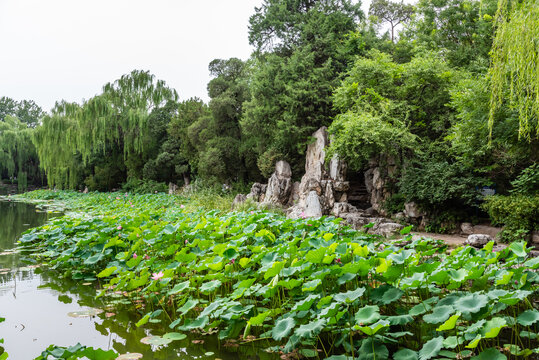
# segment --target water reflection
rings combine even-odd
[[[185,340],[174,342],[165,347],[159,347],[143,344],[139,340],[151,334],[160,335],[171,330],[160,324],[138,328],[134,325],[142,316],[124,306],[113,309],[102,299],[95,299],[97,283],[82,283],[61,278],[60,274],[43,269],[39,266],[22,262],[25,254],[9,251],[16,246],[16,241],[23,231],[42,224],[54,215],[36,211],[35,207],[26,204],[0,201],[0,316],[5,317],[6,321],[0,324],[0,334],[5,340],[4,346],[11,359],[33,359],[50,344],[69,346],[79,343],[108,350],[113,349],[119,353],[134,352],[142,353],[145,359],[254,359],[277,359],[277,356],[263,352],[262,348],[270,345],[261,341],[252,344],[254,346],[226,347],[214,336],[204,336],[192,334]],[[97,316],[82,318],[74,318],[67,316],[69,312],[85,310],[89,308],[105,309],[105,312]],[[202,339],[205,343],[195,345],[191,342],[195,339]],[[214,352],[212,356],[204,356],[208,352]]]

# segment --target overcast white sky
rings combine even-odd
[[[248,43],[248,19],[263,0],[60,0],[0,0],[0,96],[7,96],[17,100],[30,99],[48,111],[58,99],[80,102],[99,93],[103,85],[134,69],[148,70],[177,90],[181,99],[197,96],[207,101],[206,86],[209,80],[208,65],[212,59],[236,57],[247,60],[252,50]],[[367,11],[370,0],[364,0],[362,8]]]

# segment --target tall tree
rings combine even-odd
[[[491,101],[489,121],[489,126],[492,132],[496,110],[507,100],[510,106],[518,111],[519,119],[519,137],[530,141],[539,138],[539,6],[539,0],[514,1],[506,0],[501,0],[496,15],[496,21],[497,29],[492,51],[492,64],[490,69],[491,79]]]
[[[177,101],[177,92],[166,85],[164,81],[158,80],[149,72],[135,70],[115,81],[104,86],[103,92],[80,105],[62,102],[57,104],[51,115],[44,118],[42,126],[37,129],[34,138],[42,167],[47,173],[47,177],[50,185],[59,185],[74,188],[79,180],[79,161],[86,167],[99,153],[102,158],[108,153],[120,153],[126,160],[131,154],[139,155],[144,151],[145,141],[144,135],[148,130],[150,113],[155,109],[163,106],[169,101]],[[138,162],[127,162],[127,176],[142,177],[141,166]]]
[[[392,2],[388,0],[372,0],[369,10],[369,15],[374,15],[382,21],[389,23],[391,30],[391,41],[395,43],[395,37],[394,32],[396,27],[401,24],[410,20],[414,12],[414,8],[413,5],[405,4],[403,0],[400,2]]]
[[[21,121],[27,124],[28,127],[36,127],[41,119],[46,113],[32,100],[27,100],[17,101],[5,96],[0,98],[0,121],[3,121],[7,115],[17,117]]]
[[[497,0],[420,0],[415,6],[416,11],[412,20],[401,38],[411,41],[417,46],[436,51],[452,65],[458,67],[465,67],[475,71],[487,71],[489,60],[489,52],[491,48],[493,35],[493,17],[496,11]]]
[[[17,179],[19,190],[25,190],[28,183],[39,185],[43,179],[43,175],[39,170],[38,160],[35,148],[32,143],[31,138],[34,129],[28,127],[27,123],[21,121],[14,116],[6,115],[0,123],[0,178],[9,178],[13,180]]]
[[[359,4],[346,0],[331,1],[327,0],[266,0],[251,18],[249,35],[250,43],[258,49],[251,68],[250,87],[251,98],[245,105],[245,113],[241,123],[245,144],[256,153],[258,167],[265,176],[271,172],[275,161],[283,158],[292,163],[294,169],[299,172],[302,166],[302,153],[311,133],[321,126],[329,124],[334,113],[331,102],[332,87],[337,86],[339,77],[353,56],[348,50],[356,48],[347,47],[350,34],[356,29],[358,21],[364,17]]]

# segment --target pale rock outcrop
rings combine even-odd
[[[247,200],[247,196],[243,194],[237,194],[234,199],[232,205],[232,209],[238,208],[237,207],[241,204],[242,204]]]
[[[409,218],[415,219],[418,218],[425,216],[425,212],[421,210],[420,209],[418,205],[414,202],[408,202],[410,203],[405,203],[405,207],[404,214]]]
[[[281,161],[277,162],[275,172],[271,176],[268,182],[263,203],[266,203],[280,205],[284,205],[288,204],[292,188],[292,172],[289,164],[285,161]]]
[[[471,223],[465,222],[461,224],[460,228],[463,235],[470,235],[474,233],[473,225]]]
[[[486,234],[470,234],[465,242],[465,244],[467,244],[477,248],[481,248],[489,242],[494,240],[493,239],[490,235]]]
[[[250,193],[246,196],[247,199],[251,199],[256,202],[260,202],[264,201],[264,199],[267,187],[267,184],[255,183],[254,183],[251,188],[251,189]]]

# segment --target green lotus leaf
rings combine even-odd
[[[519,257],[524,257],[527,255],[526,250],[526,242],[514,242],[510,244],[508,248],[516,255]]]
[[[458,313],[452,316],[436,329],[436,331],[445,331],[454,329],[456,325],[456,323],[458,319],[461,315],[462,314]]]
[[[362,296],[365,291],[365,288],[357,288],[356,290],[352,290],[344,293],[340,293],[335,295],[334,298],[335,301],[342,303],[346,302],[347,303],[351,303],[355,301],[357,299]]]
[[[512,277],[514,274],[514,272],[505,270],[502,270],[496,277],[496,285],[507,285],[510,281]]]
[[[143,358],[143,354],[137,353],[125,353],[127,354],[122,354],[115,358],[117,359],[114,360],[136,360],[141,359]]]
[[[388,259],[391,259],[393,263],[398,264],[404,264],[407,259],[412,255],[413,255],[415,251],[406,249],[398,253],[393,253],[388,256]]]
[[[249,319],[248,324],[252,326],[258,326],[262,325],[265,319],[271,314],[271,310],[270,310],[263,312]]]
[[[419,352],[419,360],[427,360],[437,356],[443,345],[443,337],[439,336],[441,337],[437,337],[430,340],[426,343],[424,345]]]
[[[388,351],[387,347],[380,342],[371,338],[367,338],[362,341],[362,345],[359,349],[359,360],[383,360],[388,359],[389,355],[389,351]]]
[[[169,339],[175,341],[184,340],[188,336],[182,333],[174,332],[169,332],[171,333],[167,333],[162,336],[165,339]]]
[[[422,272],[418,273],[414,273],[411,277],[405,278],[401,280],[400,285],[403,289],[421,287],[425,282],[425,272]]]
[[[505,360],[507,359],[506,355],[502,354],[500,351],[495,348],[488,348],[480,353],[480,354],[471,358],[470,360]]]
[[[402,315],[398,316],[390,316],[386,318],[390,323],[392,325],[404,325],[409,323],[413,321],[413,317],[409,315]]]
[[[181,292],[189,287],[190,282],[189,281],[185,281],[175,285],[172,289],[168,291],[167,295],[172,295]]]
[[[456,301],[454,307],[459,311],[463,313],[475,313],[488,304],[488,296],[481,294],[473,293],[460,298]]]
[[[188,319],[184,325],[179,327],[178,329],[184,331],[188,331],[196,329],[201,329],[205,327],[208,324],[209,320],[208,316],[201,316],[194,320],[192,320]]]
[[[417,316],[426,313],[426,312],[431,310],[432,308],[430,305],[430,304],[424,302],[419,304],[418,304],[411,308],[409,312],[409,315],[413,316]]]
[[[200,291],[205,294],[208,294],[220,287],[222,283],[221,281],[216,279],[208,282],[206,282],[200,286]]]
[[[368,305],[362,308],[361,308],[356,312],[355,317],[356,323],[360,325],[370,324],[380,319],[379,308],[376,304],[371,306]]]
[[[403,296],[404,292],[401,290],[397,288],[388,288],[384,293],[381,300],[381,303],[385,305],[389,304],[399,299]]]
[[[198,304],[199,300],[195,299],[188,299],[183,305],[183,306],[178,309],[178,311],[181,315],[185,315],[187,312],[193,308]]]
[[[385,320],[380,320],[375,323],[371,325],[363,326],[356,326],[353,328],[357,328],[366,334],[366,335],[371,336],[375,334],[380,330],[386,328],[388,328],[390,324],[389,321]]]
[[[310,295],[306,298],[300,301],[295,304],[291,311],[305,311],[309,309],[311,309],[310,308],[314,302],[320,298],[320,295],[316,295],[312,294],[313,295]]]
[[[482,336],[485,338],[496,338],[503,327],[507,326],[507,324],[506,320],[500,317],[496,317],[486,322],[482,330]]]
[[[101,278],[103,277],[107,277],[111,275],[117,270],[117,268],[116,266],[112,266],[105,269],[98,274],[97,273],[97,277]]]
[[[454,270],[453,269],[449,271],[449,275],[453,281],[459,283],[465,280],[468,275],[468,271],[464,269]]]
[[[402,349],[393,354],[393,359],[396,360],[418,360],[418,356],[417,352],[409,349]]]
[[[457,338],[457,336],[449,336],[443,340],[443,347],[453,349],[459,345],[462,345],[463,343],[463,338]]]
[[[345,273],[345,274],[338,278],[337,281],[338,284],[341,285],[356,278],[356,274],[350,273]]]
[[[441,305],[443,306],[438,306],[434,308],[432,313],[423,316],[423,320],[428,323],[435,324],[441,323],[445,321],[449,318],[451,314],[455,312],[454,308],[452,306],[448,305]]]
[[[320,333],[323,329],[326,323],[326,319],[319,319],[321,320],[314,321],[307,324],[303,325],[296,329],[295,334],[297,336],[301,339],[302,338],[313,338]]]
[[[319,279],[314,279],[303,284],[302,289],[303,292],[312,291],[313,291],[323,282]]]
[[[404,293],[403,291],[392,286],[387,284],[383,284],[375,289],[370,293],[370,298],[374,301],[378,303],[386,305],[394,301],[399,299]]]
[[[272,330],[272,336],[274,340],[279,341],[288,336],[296,324],[293,318],[286,318],[278,320],[275,324],[275,325]]]
[[[305,259],[310,262],[316,264],[320,264],[324,258],[326,252],[326,248],[322,247],[321,248],[314,250],[309,251],[305,256]]]
[[[155,345],[159,346],[162,345],[166,345],[174,341],[170,339],[166,339],[160,336],[148,336],[141,339],[140,342],[144,344],[151,345]]]
[[[482,337],[479,333],[466,347],[467,348],[475,349],[478,345]]]
[[[517,319],[518,323],[524,326],[530,326],[534,324],[535,322],[539,321],[539,311],[535,310],[527,310],[523,312],[519,315]]]
[[[528,260],[523,264],[526,268],[535,269],[539,268],[539,257],[535,257],[533,258]]]
[[[445,358],[443,359],[447,358],[452,359],[456,359],[458,354],[454,352],[446,350],[441,350],[438,355],[439,357],[442,356]]]
[[[326,318],[330,317],[330,318],[335,316],[339,311],[341,304],[339,303],[334,303],[324,308],[323,309],[320,313],[320,317]]]

